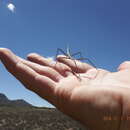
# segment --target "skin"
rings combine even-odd
[[[129,130],[130,128],[130,77],[130,62],[128,61],[122,63],[118,68],[118,72],[110,72],[106,70],[102,69],[96,69],[92,66],[88,64],[76,61],[77,66],[76,67],[74,61],[67,59],[62,56],[57,57],[58,62],[56,63],[39,55],[35,53],[32,53],[27,56],[27,60],[21,58],[17,56],[11,51],[8,49],[0,48],[0,58],[2,62],[8,71],[14,76],[28,89],[34,92],[44,99],[45,99],[51,103],[55,106],[61,111],[76,120],[77,120],[86,126],[86,128],[90,128],[90,130]]]

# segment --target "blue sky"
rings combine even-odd
[[[10,49],[20,56],[26,59],[26,55],[31,52],[36,52],[44,56],[55,56],[57,48],[61,48],[65,50],[68,44],[73,52],[81,51],[84,56],[89,58],[95,63],[97,67],[107,69],[111,71],[116,71],[117,66],[122,62],[126,60],[130,60],[130,7],[129,9],[130,1],[128,0],[123,1],[121,0],[58,0],[7,0],[0,0],[0,47],[5,47]],[[17,99],[21,98],[35,105],[40,106],[50,106],[47,102],[41,99],[33,93],[27,90],[12,76],[5,70],[2,64],[0,64],[0,92],[4,93],[11,99]],[[8,2],[12,2],[15,5],[16,9],[14,12],[9,11],[6,6]]]

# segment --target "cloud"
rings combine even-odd
[[[47,57],[47,59],[51,60],[49,61],[54,61],[54,57],[52,55],[51,57]]]
[[[16,8],[14,4],[13,3],[9,3],[8,2],[7,7],[12,13],[14,13]]]
[[[56,64],[54,56],[49,57],[51,56],[47,57],[48,61],[49,59],[52,65],[53,63],[55,65]]]

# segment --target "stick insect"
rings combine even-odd
[[[87,60],[93,67],[97,69],[97,68],[93,62],[88,58],[85,58],[83,57],[81,52],[77,52],[72,54],[70,50],[71,49],[67,47],[67,49],[65,53],[61,48],[57,48],[56,59],[57,61],[57,55],[58,57],[59,53],[61,53],[66,56],[62,58],[64,58],[73,60],[76,67],[78,70],[78,67],[76,63],[76,60],[82,61],[83,60]],[[76,76],[76,77],[80,79],[80,73],[78,76],[77,73],[74,71],[71,72]],[[74,58],[77,54],[78,56],[79,54],[80,58],[76,58],[78,59]],[[56,63],[57,65],[57,62]]]

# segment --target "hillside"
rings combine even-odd
[[[19,99],[20,100],[9,100],[4,94],[0,93],[0,106],[17,106],[21,107],[19,106],[23,107],[21,106],[26,107],[24,106],[28,107],[31,107],[32,105],[23,100]]]
[[[0,103],[5,104],[3,105],[0,104],[0,130],[86,130],[78,123],[74,121],[57,110],[53,108],[40,108],[34,107],[29,104],[23,100],[10,101],[5,95],[0,94]]]

